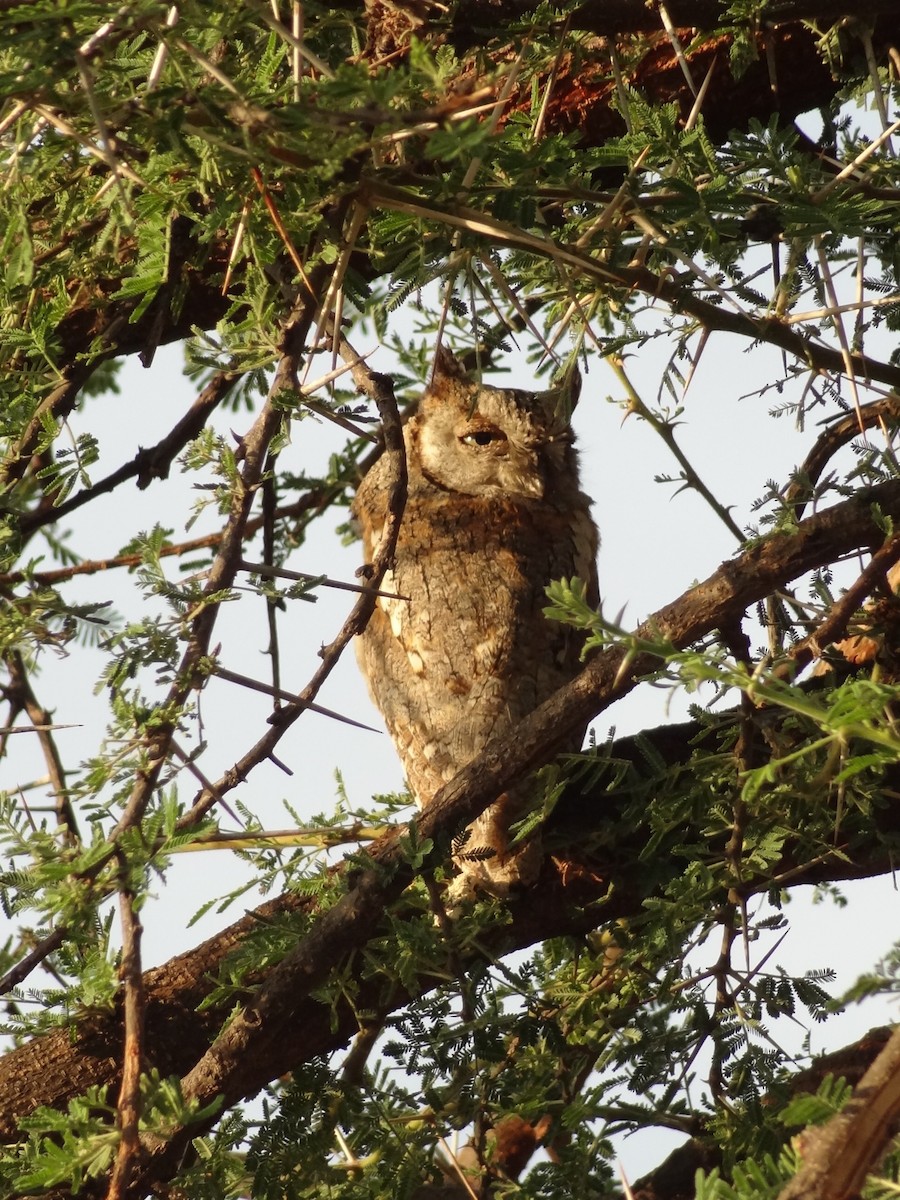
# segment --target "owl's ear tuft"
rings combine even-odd
[[[574,409],[580,397],[582,384],[582,377],[577,365],[573,364],[569,372],[567,378],[568,398],[570,407],[570,411]]]
[[[557,418],[562,418],[567,424],[578,402],[581,388],[581,375],[575,363],[571,362],[562,372],[555,376],[550,389],[537,395],[541,401],[548,416],[555,414]]]
[[[440,344],[435,351],[433,370],[434,383],[442,379],[463,380],[467,378],[466,370],[462,362],[448,349]]]

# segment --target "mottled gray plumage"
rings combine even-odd
[[[454,357],[441,353],[432,383],[404,431],[410,485],[393,567],[381,587],[405,599],[380,599],[365,633],[358,640],[358,659],[403,763],[411,789],[421,807],[495,736],[507,732],[578,672],[582,638],[575,630],[544,618],[545,586],[552,580],[575,575],[586,581],[595,602],[597,533],[589,511],[590,499],[580,491],[569,414],[573,392],[534,393],[490,387],[468,380]],[[457,860],[462,874],[455,893],[459,897],[477,886],[500,895],[537,874],[540,852],[535,842],[508,853],[508,829],[529,797],[527,782],[497,799],[473,825]],[[363,536],[366,558],[370,562],[384,526],[386,475],[377,463],[359,486],[354,508]]]

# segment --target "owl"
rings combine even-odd
[[[357,657],[404,767],[409,786],[421,808],[493,738],[509,731],[578,672],[582,637],[576,630],[545,618],[545,588],[552,580],[577,575],[588,584],[589,601],[596,603],[597,532],[590,513],[590,499],[580,491],[570,412],[577,388],[538,393],[487,386],[467,377],[460,363],[446,351],[439,351],[432,381],[404,432],[408,468],[408,494],[391,571],[385,577],[381,589],[399,598],[381,597],[365,631],[357,639]],[[456,842],[453,855],[460,873],[450,888],[455,901],[481,890],[500,896],[535,879],[542,856],[537,838],[511,847],[510,828],[532,801],[527,780],[499,796]],[[360,484],[353,507],[369,562],[382,534],[387,498],[386,470],[377,462]],[[561,748],[580,749],[583,729]]]

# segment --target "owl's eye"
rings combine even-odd
[[[499,428],[480,428],[466,434],[459,439],[467,445],[483,447],[491,445],[498,446],[507,441],[506,435]]]

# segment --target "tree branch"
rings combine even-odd
[[[554,261],[584,277],[602,284],[615,284],[629,293],[639,291],[652,298],[662,300],[676,313],[686,313],[707,329],[735,334],[745,339],[767,343],[787,352],[811,369],[841,375],[849,366],[858,378],[877,380],[900,389],[900,367],[855,353],[844,356],[840,350],[811,340],[775,316],[733,310],[704,299],[680,283],[641,266],[617,266],[601,261],[582,251],[524,231],[489,214],[464,205],[437,207],[414,193],[394,187],[379,180],[368,180],[361,187],[360,198],[371,206],[378,205],[453,228],[464,229],[487,238],[500,247],[526,252]]]
[[[318,916],[309,932],[265,980],[243,1014],[215,1039],[209,1051],[197,1059],[197,1047],[208,1045],[223,1014],[195,1011],[219,962],[260,922],[279,912],[300,912],[307,902],[291,894],[270,903],[225,932],[146,976],[148,1045],[161,1072],[185,1074],[186,1091],[201,1100],[221,1093],[230,1104],[313,1055],[342,1044],[355,1029],[353,1011],[334,1017],[308,996],[344,957],[372,936],[386,906],[395,902],[414,875],[395,830],[370,851],[375,867],[347,879],[350,889],[332,908]],[[777,534],[749,549],[639,627],[638,637],[667,638],[674,646],[686,646],[767,594],[773,587],[856,549],[870,546],[881,538],[870,512],[875,504],[895,519],[900,518],[900,484],[892,480],[803,521],[795,534]],[[493,742],[443,790],[417,820],[417,838],[436,841],[431,863],[443,862],[450,834],[471,821],[502,789],[549,757],[566,730],[607,707],[656,664],[652,654],[640,653],[625,667],[626,650],[617,647],[598,654],[580,676],[529,717],[511,737]],[[120,1018],[97,1015],[86,1017],[73,1041],[67,1032],[38,1039],[0,1059],[0,1133],[14,1137],[14,1119],[39,1103],[60,1104],[90,1083],[109,1082],[118,1077],[114,1045]],[[485,948],[499,955],[561,932],[586,932],[600,924],[641,910],[643,881],[599,879],[587,871],[564,878],[548,861],[541,882],[542,905],[534,905],[527,894],[511,904],[512,924],[496,932]],[[824,878],[857,877],[888,869],[890,857],[873,838],[868,859],[807,863],[792,860],[788,849],[778,873],[793,872],[792,883]],[[582,823],[572,842],[583,842],[597,808],[581,799],[569,810],[567,820]],[[678,746],[678,734],[661,730],[661,746]],[[194,1127],[162,1154],[176,1156]],[[167,1169],[161,1162],[152,1167],[154,1179]],[[419,984],[425,990],[435,983],[425,974]],[[409,999],[397,990],[394,1007]]]
[[[156,445],[147,449],[140,448],[133,459],[96,484],[78,493],[59,505],[41,505],[34,511],[23,515],[18,522],[23,538],[47,524],[54,523],[100,495],[109,493],[128,479],[137,477],[139,488],[145,489],[153,479],[167,479],[172,462],[188,443],[199,435],[211,413],[228,394],[239,378],[240,374],[222,371],[216,374],[196,399],[188,411]]]
[[[858,1195],[869,1172],[886,1150],[895,1135],[900,1109],[900,1029],[897,1029],[864,1075],[847,1105],[824,1126],[807,1132],[802,1151],[804,1166],[780,1194],[778,1200],[839,1200]]]

